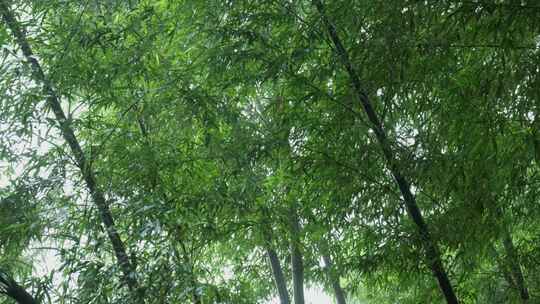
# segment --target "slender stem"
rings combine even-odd
[[[39,304],[40,302],[35,299],[30,293],[16,282],[11,276],[1,269],[0,270],[0,294],[4,294],[14,300],[19,304]]]
[[[5,24],[6,24],[30,66],[33,74],[34,80],[42,85],[43,92],[48,106],[52,109],[62,135],[69,146],[89,192],[98,210],[103,225],[112,244],[114,252],[123,275],[123,279],[127,284],[130,290],[135,293],[135,298],[143,302],[142,290],[139,286],[136,276],[135,269],[130,261],[126,252],[125,246],[118,233],[110,210],[102,191],[98,186],[95,174],[92,170],[88,161],[78,141],[71,125],[71,121],[67,119],[65,114],[61,106],[61,95],[55,89],[45,74],[40,64],[36,58],[26,37],[19,23],[10,8],[9,1],[4,0],[0,0],[0,13]]]
[[[296,208],[292,206],[291,211],[290,221],[291,227],[291,233],[292,235],[290,248],[291,254],[291,264],[293,283],[293,298],[295,304],[305,304],[304,295],[304,270],[302,253],[300,247],[300,228],[298,216]]]
[[[346,304],[345,295],[345,294],[339,282],[339,277],[335,272],[331,258],[329,254],[325,253],[322,256],[323,260],[325,264],[325,269],[327,273],[328,279],[330,282],[334,291],[334,294],[336,299],[336,303],[339,304]]]
[[[290,300],[289,295],[287,289],[286,282],[280,263],[279,259],[276,252],[268,245],[265,249],[270,262],[271,267],[273,274],[280,301],[281,304],[290,304]]]
[[[528,303],[530,298],[527,286],[526,286],[523,274],[519,260],[518,255],[511,236],[508,230],[504,230],[503,244],[505,251],[507,260],[510,267],[511,273],[511,277],[513,278],[513,282],[515,282],[515,286],[518,290],[522,303]]]
[[[364,110],[371,124],[371,128],[375,134],[387,163],[387,167],[393,176],[403,197],[404,203],[409,216],[416,225],[420,239],[426,253],[427,262],[438,282],[441,290],[449,304],[457,304],[458,300],[456,296],[440,257],[440,253],[437,245],[431,236],[430,232],[418,206],[415,197],[411,191],[409,182],[402,174],[388,138],[380,120],[373,107],[370,99],[364,90],[359,77],[339,36],[335,27],[326,15],[323,4],[320,0],[313,0],[314,4],[321,16],[324,24],[332,42],[338,57],[348,73],[349,77],[357,98]]]

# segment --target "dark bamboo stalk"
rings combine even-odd
[[[304,293],[304,272],[303,259],[302,252],[300,246],[300,228],[298,216],[296,209],[293,207],[291,211],[290,220],[291,230],[291,234],[292,234],[290,247],[291,257],[291,264],[293,284],[293,298],[295,304],[305,304]]]
[[[0,269],[0,294],[3,294],[9,297],[15,301],[19,304],[39,304],[40,302],[35,299],[25,288],[20,285],[9,275],[4,271]]]
[[[345,295],[345,294],[339,282],[339,277],[335,272],[331,258],[328,254],[327,255],[326,253],[322,255],[323,260],[325,264],[325,269],[327,273],[328,280],[329,280],[332,286],[336,300],[336,304],[346,304]]]
[[[503,246],[505,250],[506,255],[506,259],[510,268],[511,273],[510,275],[513,280],[515,287],[519,292],[522,303],[528,303],[530,299],[530,296],[526,285],[516,249],[513,243],[512,237],[509,232],[505,229],[503,239]]]
[[[451,284],[444,266],[441,260],[440,253],[437,244],[432,238],[428,227],[418,206],[414,195],[412,194],[409,181],[403,176],[398,164],[397,159],[381,122],[372,105],[372,102],[363,88],[359,77],[339,36],[335,27],[326,15],[324,7],[320,0],[312,0],[319,13],[325,26],[339,59],[344,66],[347,72],[359,103],[361,104],[371,124],[371,128],[375,134],[386,160],[387,166],[399,188],[404,200],[405,206],[409,216],[415,224],[423,247],[426,253],[426,258],[427,262],[438,282],[440,288],[448,304],[457,304],[458,300]]]
[[[61,106],[61,95],[55,89],[45,74],[40,64],[36,58],[26,37],[22,28],[10,8],[9,1],[4,0],[0,0],[0,13],[5,24],[11,32],[16,42],[19,46],[32,71],[34,80],[42,85],[42,89],[48,106],[52,111],[64,139],[68,144],[74,157],[92,199],[97,208],[107,234],[112,244],[114,253],[116,257],[122,273],[122,277],[131,291],[135,294],[135,298],[143,302],[142,290],[139,286],[136,276],[135,269],[130,261],[126,252],[125,246],[118,233],[110,210],[102,191],[98,186],[95,174],[92,170],[88,161],[77,139],[70,122],[67,118]]]
[[[276,252],[268,245],[265,249],[269,259],[275,282],[281,304],[290,304],[290,300],[289,295],[287,289],[285,277],[283,273],[279,259]]]

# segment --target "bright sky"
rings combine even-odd
[[[305,303],[308,304],[330,304],[334,303],[333,299],[323,292],[321,289],[317,288],[310,287],[305,290]],[[279,300],[276,296],[276,298],[272,299],[268,304],[279,304]]]

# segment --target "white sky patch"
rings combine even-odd
[[[308,304],[331,304],[335,303],[334,299],[324,292],[321,288],[317,287],[309,287],[305,289],[305,303]],[[280,299],[276,296],[266,303],[267,304],[280,304],[279,300]]]

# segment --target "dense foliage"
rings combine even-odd
[[[535,1],[490,0],[458,1],[366,1],[211,0],[207,1],[139,0],[0,0],[0,45],[0,295],[0,303],[266,303],[273,298],[283,304],[303,304],[306,287],[322,288],[339,303],[537,303],[540,299],[540,207],[540,50],[540,5]]]

